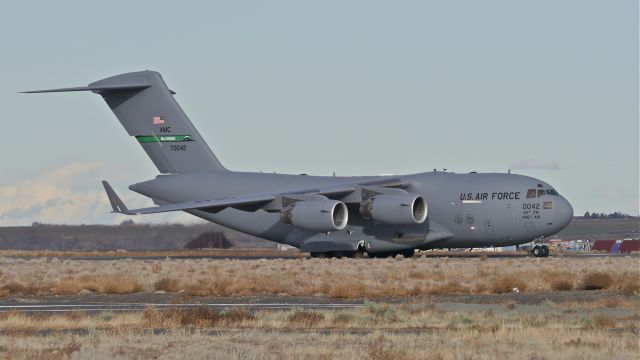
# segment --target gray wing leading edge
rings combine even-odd
[[[212,212],[218,212],[228,207],[245,209],[249,205],[254,205],[254,211],[261,208],[268,211],[281,211],[283,204],[283,198],[285,203],[289,200],[307,200],[311,197],[315,199],[340,196],[345,202],[352,202],[359,203],[360,201],[353,201],[353,194],[358,191],[362,192],[362,187],[374,192],[376,188],[382,193],[395,188],[403,188],[407,185],[398,179],[393,178],[389,179],[377,179],[369,181],[363,181],[356,183],[349,183],[326,186],[312,189],[306,189],[289,192],[273,193],[259,193],[205,200],[200,200],[169,204],[129,210],[112,187],[106,180],[101,181],[112,207],[114,213],[121,213],[127,215],[134,215],[191,210],[206,210]]]

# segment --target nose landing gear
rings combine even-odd
[[[531,251],[531,254],[535,256],[536,257],[548,257],[549,255],[549,247],[546,245],[535,245]]]

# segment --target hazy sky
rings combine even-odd
[[[325,175],[405,174],[444,168],[457,172],[514,172],[537,177],[551,184],[571,201],[577,214],[589,210],[639,213],[638,1],[339,1],[227,1],[223,2],[155,1],[31,1],[5,3],[0,14],[0,116],[3,128],[0,179],[0,225],[23,225],[36,221],[62,223],[114,223],[125,218],[111,214],[99,180],[108,178],[133,207],[151,203],[126,189],[126,185],[155,177],[156,169],[134,139],[128,136],[101,98],[91,93],[32,95],[16,94],[22,90],[83,85],[114,74],[147,69],[160,71],[179,102],[227,168],[244,171],[271,171]],[[186,215],[161,215],[134,219],[138,221],[187,220]]]

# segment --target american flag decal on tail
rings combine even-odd
[[[155,125],[164,124],[165,122],[166,121],[159,116],[154,116],[153,119],[153,124]]]

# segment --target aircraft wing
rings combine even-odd
[[[210,200],[201,200],[163,205],[151,207],[129,210],[122,201],[107,181],[101,181],[104,187],[114,212],[130,215],[149,214],[176,211],[205,209],[212,210],[235,206],[258,204],[259,203],[267,203],[275,199],[275,195],[266,194],[262,194],[230,197]]]
[[[134,209],[128,209],[120,198],[107,181],[101,181],[104,187],[112,207],[114,213],[120,213],[128,215],[150,214],[175,211],[194,210],[220,211],[228,207],[244,207],[251,206],[259,208],[280,197],[307,195],[345,196],[354,192],[358,187],[367,186],[375,186],[393,188],[402,188],[408,185],[395,178],[384,178],[354,183],[348,183],[332,185],[310,189],[303,189],[290,192],[274,193],[263,193],[234,196],[208,200],[200,200],[162,205],[144,208]]]

